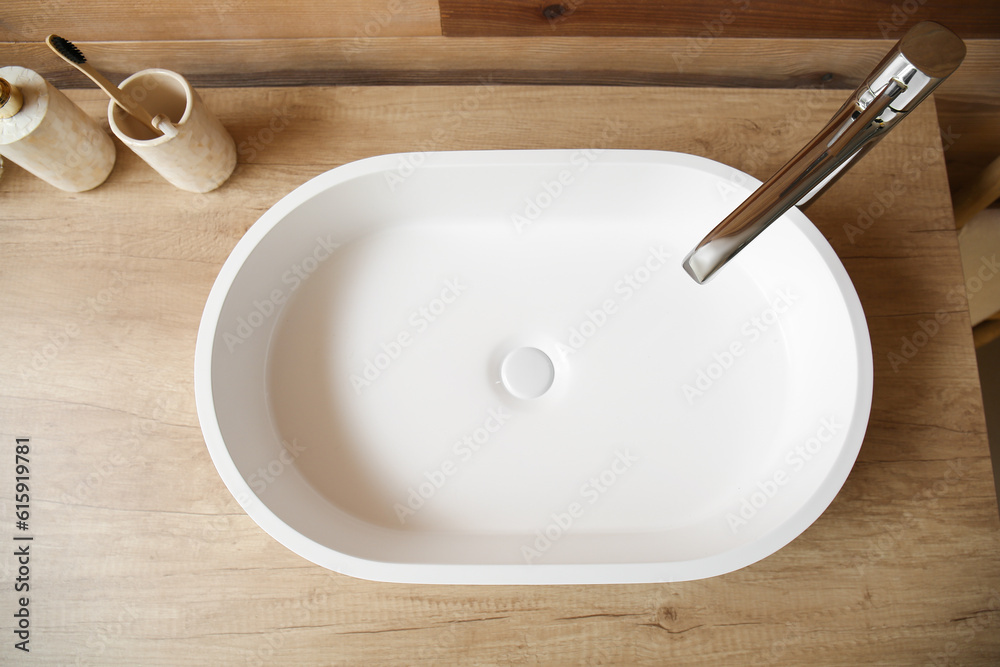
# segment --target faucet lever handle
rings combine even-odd
[[[951,75],[960,65],[966,54],[966,47],[963,41],[953,32],[942,25],[932,21],[924,21],[913,26],[899,42],[898,49],[907,60],[929,77],[944,79]]]
[[[906,112],[916,107],[939,84],[958,68],[966,53],[965,44],[957,35],[947,28],[935,22],[925,21],[912,26],[869,75],[859,89],[859,100],[875,95],[894,79],[905,85],[906,90],[895,98],[891,107],[895,112]]]

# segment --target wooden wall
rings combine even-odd
[[[168,2],[125,2],[121,0],[97,0],[86,2],[74,0],[6,0],[0,21],[0,41],[39,41],[52,31],[76,42],[139,40],[168,41],[248,39],[279,39],[349,37],[374,17],[378,26],[377,36],[442,35],[437,0],[172,0]]]
[[[945,23],[966,39],[1000,38],[1000,4],[993,0],[686,0],[442,0],[188,0],[155,3],[124,2],[120,0],[7,0],[0,18],[0,42],[39,41],[51,32],[68,33],[74,41],[156,40],[161,41],[349,37],[374,18],[379,28],[369,27],[369,36],[579,36],[715,37],[740,38],[814,38],[880,39],[895,38],[909,23],[930,19]]]
[[[52,31],[80,44],[90,61],[115,81],[143,67],[164,66],[184,73],[198,86],[414,84],[427,83],[474,84],[485,78],[497,83],[518,83],[852,89],[910,24],[927,18],[942,21],[967,40],[970,54],[961,69],[938,91],[937,102],[946,145],[949,176],[954,189],[1000,154],[1000,3],[995,0],[842,0],[831,4],[812,0],[631,0],[343,0],[178,0],[168,3],[130,3],[114,0],[81,3],[65,0],[8,0],[0,17],[0,64],[18,64],[35,69],[61,87],[88,87],[90,82],[50,54],[41,41]]]
[[[988,38],[1000,34],[1000,4],[986,0],[967,2],[935,2],[931,0],[843,0],[836,2],[816,0],[659,0],[541,0],[441,0],[442,30],[446,36],[497,36],[534,35],[695,37],[704,34],[734,38],[884,38],[896,36],[903,24],[923,20],[939,20],[966,38]]]

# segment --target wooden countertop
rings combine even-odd
[[[176,190],[116,142],[119,161],[107,183],[90,193],[64,194],[9,163],[0,185],[0,433],[6,454],[0,469],[0,580],[11,583],[17,575],[11,537],[31,535],[30,655],[13,649],[14,592],[1,596],[4,636],[0,660],[62,664],[492,664],[867,664],[996,664],[1000,659],[1000,530],[963,281],[933,103],[921,107],[808,211],[835,248],[857,286],[871,328],[875,359],[875,394],[871,422],[859,460],[836,501],[812,527],[780,552],[743,570],[708,580],[675,584],[543,587],[448,587],[372,583],[328,572],[288,551],[252,523],[225,489],[206,452],[195,413],[192,374],[196,329],[211,284],[231,248],[260,214],[298,184],[338,164],[376,154],[423,149],[558,148],[594,146],[609,119],[620,125],[613,147],[673,150],[704,155],[765,178],[817,130],[843,101],[843,91],[810,91],[807,123],[788,122],[790,91],[595,87],[501,87],[485,82],[479,86],[425,87],[214,89],[202,93],[240,145],[240,166],[219,191],[199,196]],[[31,514],[28,531],[14,530],[14,441],[16,437],[31,438]],[[107,103],[96,90],[69,93],[92,115],[101,118]]]

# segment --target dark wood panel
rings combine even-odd
[[[447,36],[523,36],[532,35],[689,37],[697,41],[695,48],[718,37],[817,38],[898,38],[909,24],[922,20],[939,20],[965,38],[1000,38],[1000,4],[995,0],[974,0],[963,2],[951,0],[843,0],[833,3],[815,0],[634,0],[626,3],[619,0],[440,0],[442,32]]]
[[[685,38],[640,38],[508,37],[492,38],[384,37],[360,41],[356,38],[79,42],[90,63],[116,81],[143,68],[162,67],[180,72],[201,86],[224,87],[363,84],[380,85],[479,83],[481,76],[504,84],[637,85],[721,87],[854,89],[892,46],[892,40],[809,39],[717,39],[692,58],[674,56],[688,43]],[[935,94],[965,103],[1000,104],[1000,40],[967,40],[968,53],[961,67]],[[41,42],[0,44],[0,60],[32,68],[60,87],[92,87],[88,79],[64,63]]]
[[[937,105],[942,131],[943,146],[947,148],[945,156],[949,179],[953,192],[960,190],[962,186],[978,176],[990,163],[1000,155],[1000,105],[968,103],[938,96]],[[994,205],[1000,207],[1000,199]]]
[[[892,44],[889,40],[749,39],[717,39],[692,59],[676,59],[671,55],[684,47],[685,38],[642,38],[504,37],[498,38],[386,37],[362,42],[353,38],[148,42],[114,42],[80,43],[89,60],[116,82],[142,68],[163,67],[183,73],[198,87],[295,86],[318,85],[477,85],[484,79],[496,84],[516,84],[715,87],[854,89]],[[955,189],[978,172],[1000,153],[1000,40],[969,40],[967,58],[960,69],[936,92],[941,125],[950,147],[945,154],[950,182]],[[0,45],[2,59],[35,69],[56,85],[65,88],[92,88],[91,82],[38,43]]]

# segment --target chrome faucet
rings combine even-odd
[[[958,68],[965,55],[965,45],[954,33],[937,23],[926,21],[914,25],[893,48],[832,118],[825,128],[700,241],[684,260],[683,267],[699,284],[710,278],[768,226],[793,206],[804,207],[832,185],[854,161],[866,154],[880,139]]]

